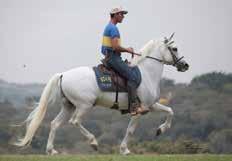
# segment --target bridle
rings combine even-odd
[[[185,57],[183,56],[179,58],[173,53],[174,48],[171,48],[170,45],[175,42],[173,41],[171,41],[175,33],[171,33],[173,34],[169,37],[171,38],[168,38],[164,37],[164,43],[167,47],[172,57],[173,61],[171,62],[166,61],[164,60],[149,56],[145,56],[145,58],[147,58],[155,60],[166,65],[171,65],[176,67],[180,64],[177,64]],[[142,56],[142,54],[134,53],[133,52],[132,57],[133,59],[134,55],[141,56]],[[177,52],[177,48],[175,48],[176,53]]]
[[[173,51],[169,45],[168,47],[167,47],[172,57],[173,61],[174,62],[169,62],[164,60],[149,56],[144,57],[147,58],[152,59],[164,64],[169,65],[176,66],[180,61],[181,60],[185,57],[183,55],[181,58],[177,58],[177,57],[173,52]],[[142,55],[137,53],[133,53],[132,56],[133,58],[133,55],[142,56]]]
[[[176,58],[178,57],[174,54],[172,49],[170,48],[172,47],[168,47],[168,49],[171,54],[173,61],[173,63],[169,64],[175,66],[181,61],[179,60],[181,60],[185,57],[183,56],[179,58]]]
[[[165,46],[168,50],[171,55],[172,59],[172,61],[171,62],[167,61],[165,61],[165,60],[150,56],[145,56],[145,58],[153,59],[153,60],[157,61],[166,65],[171,65],[177,68],[177,70],[183,72],[187,70],[188,70],[189,66],[187,63],[183,62],[180,61],[185,57],[183,56],[179,58],[178,58],[174,52],[177,52],[177,48],[175,47],[171,47],[170,45],[175,42],[173,41],[172,40],[172,39],[174,35],[174,33],[169,37],[171,38],[168,38],[164,37],[164,41],[163,42]],[[134,53],[132,55],[132,59],[134,55],[142,56],[142,54]]]

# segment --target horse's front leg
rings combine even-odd
[[[158,136],[159,135],[163,133],[168,129],[171,127],[172,120],[174,113],[171,107],[166,106],[159,103],[156,103],[151,106],[151,111],[154,112],[165,112],[167,113],[167,117],[165,122],[158,127],[156,135]]]
[[[134,132],[136,127],[138,123],[138,121],[141,115],[139,115],[131,117],[131,119],[129,123],[128,127],[126,131],[126,134],[120,146],[120,154],[126,155],[130,154],[130,150],[128,149],[127,144],[130,138]]]

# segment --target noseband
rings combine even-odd
[[[178,59],[175,54],[174,54],[172,49],[170,48],[172,47],[168,47],[168,49],[172,56],[173,62],[174,63],[169,64],[175,66],[176,66],[180,60],[181,60],[185,57],[183,56]]]

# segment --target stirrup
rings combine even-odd
[[[119,109],[119,105],[118,102],[114,102],[114,104],[109,108],[117,110]]]

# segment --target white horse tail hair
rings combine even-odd
[[[37,107],[32,111],[24,122],[27,126],[26,129],[26,133],[24,137],[23,138],[18,140],[18,142],[12,144],[22,147],[30,144],[35,133],[42,121],[45,115],[49,101],[53,100],[49,97],[54,97],[54,93],[53,95],[52,93],[57,87],[59,87],[58,84],[61,74],[57,73],[59,74],[55,74],[48,82],[44,89],[40,98],[40,100]]]

